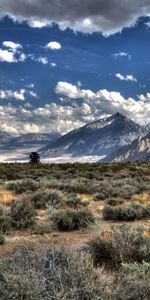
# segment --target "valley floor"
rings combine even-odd
[[[0,163],[0,294],[4,300],[12,299],[17,300],[26,299],[46,300],[50,299],[60,300],[122,300],[126,299],[149,300],[150,296],[149,278],[150,274],[150,163],[105,164],[87,163],[45,164],[39,163],[35,164],[31,163]]]

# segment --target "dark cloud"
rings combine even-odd
[[[49,22],[55,22],[59,25],[62,30],[68,27],[78,31],[85,32],[89,33],[97,31],[101,32],[107,35],[119,32],[122,28],[132,26],[135,24],[139,17],[144,16],[150,16],[150,0],[83,0],[85,1],[77,0],[9,0],[0,0],[0,16],[2,17],[6,15],[9,15],[19,20],[27,20],[31,26],[36,27],[35,20],[39,22],[39,28],[41,23],[41,27]]]

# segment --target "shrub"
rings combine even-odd
[[[12,224],[15,228],[20,229],[26,228],[34,224],[35,222],[35,212],[30,202],[24,199],[19,200],[21,201],[14,201],[12,202],[11,211]]]
[[[140,265],[136,263],[132,264],[123,264],[121,269],[121,273],[120,273],[117,287],[114,289],[113,298],[115,300],[123,300],[130,299],[143,300],[150,299],[150,286],[149,282],[150,274],[150,264],[144,262]]]
[[[112,206],[116,206],[124,203],[126,201],[121,198],[117,197],[115,198],[111,198],[107,200],[107,204]]]
[[[86,183],[78,182],[74,182],[70,184],[68,188],[68,192],[75,193],[85,194],[89,194],[90,192],[90,188]]]
[[[10,218],[6,216],[0,216],[0,232],[5,233],[10,229],[11,225]]]
[[[109,266],[116,267],[120,266],[122,262],[127,263],[131,263],[135,262],[140,263],[143,261],[150,262],[150,239],[143,236],[143,230],[133,229],[129,226],[125,225],[122,225],[118,228],[114,229],[112,235],[109,239],[105,239],[100,236],[95,238],[90,241],[89,245],[93,260],[95,265],[100,265],[104,263]]]
[[[3,208],[0,204],[0,216],[4,215],[3,214]]]
[[[0,282],[0,290],[1,300],[9,300],[7,299],[14,300],[20,300],[22,299],[27,300],[44,299],[46,300],[46,298],[42,298],[42,295],[40,295],[40,283],[38,279],[37,274],[29,270],[24,273],[26,274],[21,274],[21,270],[20,269],[20,274],[6,272],[6,271],[1,274],[1,271],[0,274],[1,277]]]
[[[94,195],[93,200],[96,201],[102,201],[107,199],[110,195],[108,191],[106,190],[107,191],[103,191]]]
[[[3,245],[5,242],[5,237],[4,236],[0,234],[0,245]]]
[[[79,230],[87,227],[95,222],[94,216],[93,215],[91,211],[87,209],[82,209],[78,211],[77,211],[69,209],[67,210],[62,210],[57,213],[53,216],[53,222],[56,227],[60,230],[66,231]]]
[[[10,217],[6,215],[3,213],[4,214],[0,215],[0,231],[1,233],[5,233],[8,232],[11,227],[11,222]]]
[[[72,252],[64,249],[58,249],[52,246],[40,256],[39,253],[37,254],[34,249],[31,249],[26,245],[16,253],[13,256],[11,260],[4,262],[0,262],[0,294],[2,300],[14,299],[21,300],[21,299],[28,300],[37,300],[35,299],[44,300],[52,299],[73,300],[100,300],[98,299],[105,300],[109,299],[107,296],[109,285],[107,281],[107,290],[105,280],[99,276],[99,272],[94,269],[91,261],[88,255],[82,255],[76,252]]]
[[[88,204],[88,202],[86,201],[81,201],[79,197],[75,194],[71,194],[70,196],[69,194],[69,197],[66,202],[67,206],[71,208],[76,209],[87,206]]]
[[[7,187],[9,190],[13,191],[17,194],[21,194],[27,192],[31,192],[29,191],[35,192],[39,187],[39,183],[35,182],[37,181],[29,180],[22,180],[24,181],[19,181],[11,183],[8,184]]]
[[[149,217],[150,215],[150,207],[145,207],[141,205],[135,204],[129,207],[117,207],[105,206],[103,210],[103,216],[105,220],[112,220],[125,221],[129,221],[138,220]]]
[[[49,205],[55,207],[62,203],[64,199],[61,193],[57,191],[46,192],[42,191],[44,192],[40,191],[42,192],[36,192],[32,197],[31,195],[30,199],[34,206],[34,208],[38,209],[42,208],[46,208],[48,204]]]

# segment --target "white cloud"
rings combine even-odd
[[[113,54],[113,57],[116,59],[122,57],[127,57],[130,61],[131,59],[131,55],[125,52],[120,52]]]
[[[58,65],[55,63],[50,63],[51,68],[52,67],[56,67]]]
[[[34,98],[38,98],[38,97],[37,93],[36,93],[32,91],[27,91],[28,94]]]
[[[80,89],[75,85],[69,84],[71,83],[63,82],[58,82],[58,83],[55,90],[58,95],[64,95],[72,99],[75,99],[80,97]]]
[[[8,99],[6,100],[10,99],[13,99],[23,101],[25,100],[25,89],[22,89],[18,91],[6,90],[0,90],[0,99]]]
[[[53,50],[58,50],[62,48],[61,44],[59,42],[53,41],[51,42],[49,42],[46,46],[46,48]]]
[[[26,98],[26,94],[28,97],[28,95],[34,98],[38,98],[38,95],[33,91],[22,89],[21,89],[17,91],[9,90],[0,90],[0,99],[5,100],[10,100],[12,99],[20,101],[24,101]]]
[[[138,123],[143,124],[150,122],[150,92],[145,96],[141,95],[136,99],[130,98],[126,99],[118,92],[105,90],[101,90],[95,93],[90,90],[86,90],[82,89],[77,86],[63,82],[59,82],[56,87],[56,93],[64,97],[68,97],[75,100],[79,98],[82,99],[84,104],[86,104],[91,108],[91,112],[86,120],[84,115],[83,113],[81,117],[81,115],[78,111],[80,118],[75,114],[77,119],[79,118],[81,122],[91,121],[98,118],[102,115],[109,115],[114,113],[118,111],[123,114],[134,120],[134,121]],[[69,105],[72,105],[72,100]],[[78,108],[74,108],[74,111]]]
[[[76,85],[72,85],[71,83],[63,82],[58,82],[56,89],[57,94],[62,96],[62,101],[55,103],[51,102],[37,108],[34,108],[29,104],[17,108],[10,104],[8,105],[0,106],[0,128],[9,132],[19,133],[36,132],[58,131],[64,133],[84,125],[89,122],[91,122],[118,112],[123,114],[140,124],[145,124],[150,123],[150,92],[145,95],[140,95],[136,98],[124,98],[120,93],[115,91],[101,90],[94,92],[90,90],[86,90]],[[7,97],[1,91],[0,96]],[[78,101],[79,97],[81,101]]]
[[[44,64],[48,64],[48,59],[45,57],[37,57],[39,58],[35,59],[36,61],[41,63]]]
[[[18,60],[19,62],[23,62],[27,59],[27,55],[23,53],[22,52],[19,56]]]
[[[3,47],[8,48],[7,50],[3,49],[0,49],[0,62],[6,62],[11,63],[24,62],[26,60],[27,56],[20,50],[22,47],[20,44],[12,42],[13,41],[5,41],[2,43]]]
[[[23,131],[26,133],[39,133],[40,131],[40,127],[37,125],[33,123],[25,123],[23,126]]]
[[[115,75],[119,80],[124,81],[130,81],[137,82],[137,79],[132,75],[125,75],[127,76],[122,75],[119,73],[118,73]]]
[[[37,57],[33,54],[29,54],[28,57],[32,60],[36,62],[37,62],[41,63],[45,65],[46,64],[48,64],[48,58],[46,57],[41,57],[43,56]]]
[[[94,93],[90,90],[79,89],[81,88],[77,85],[73,85],[69,83],[60,81],[57,85],[55,90],[58,95],[63,95],[69,98],[73,99],[82,98],[86,98],[84,99],[88,98],[92,99],[94,97]]]
[[[18,43],[15,43],[11,41],[4,41],[2,44],[3,46],[12,50],[21,49],[22,47],[22,45]]]
[[[14,53],[7,50],[4,50],[0,49],[0,62],[1,62],[16,63],[17,61],[14,55]]]
[[[27,85],[28,88],[33,89],[34,88],[34,84],[32,83],[31,83]]]
[[[28,25],[33,28],[39,28],[39,29],[47,26],[51,26],[52,24],[53,23],[46,21],[42,20],[38,20],[32,19],[28,21]]]

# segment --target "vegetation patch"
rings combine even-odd
[[[105,220],[128,221],[140,220],[145,218],[149,218],[150,216],[150,207],[146,207],[141,205],[135,204],[131,205],[133,206],[127,207],[113,207],[109,205],[105,206],[103,210],[103,216]]]
[[[105,239],[101,236],[95,238],[91,240],[89,244],[92,257],[95,265],[103,265],[104,263],[109,266],[115,267],[119,267],[123,263],[141,263],[144,261],[150,263],[150,239],[144,236],[142,228],[133,229],[129,226],[125,225],[122,225],[115,229],[111,233],[111,238]]]
[[[1,235],[0,233],[0,245],[3,245],[5,243],[5,239],[4,235]]]
[[[31,180],[23,180],[21,181],[13,182],[8,184],[7,186],[8,190],[14,191],[17,194],[21,194],[27,192],[34,192],[40,187],[39,183],[35,182],[37,181]]]
[[[94,216],[90,210],[86,209],[82,209],[78,211],[72,209],[68,209],[66,210],[62,210],[56,213],[53,217],[53,223],[59,230],[66,231],[80,230],[81,229],[87,228],[91,225],[94,224],[95,220]]]
[[[69,208],[78,209],[84,207],[85,207],[89,204],[88,203],[87,201],[81,201],[79,197],[75,194],[70,194],[67,200],[66,199],[66,203]]]
[[[12,203],[11,210],[11,214],[12,226],[13,226],[17,229],[23,229],[29,227],[35,223],[35,211],[30,202],[25,199],[21,199],[20,201],[13,201]]]
[[[33,204],[34,208],[36,209],[40,209],[42,208],[44,209],[48,206],[46,205],[56,207],[64,201],[64,197],[63,196],[60,192],[56,191],[39,191],[30,196],[30,199]]]

